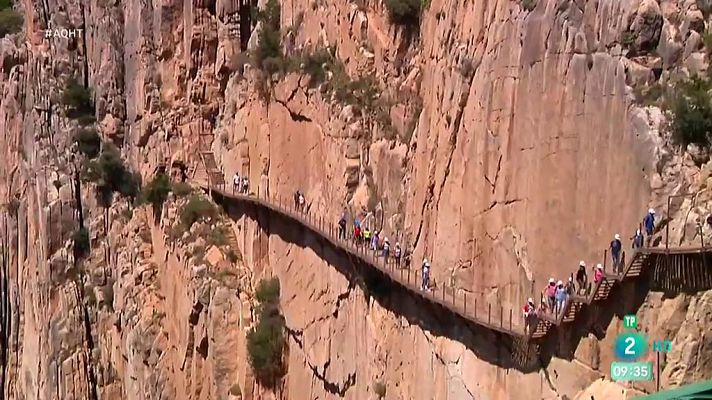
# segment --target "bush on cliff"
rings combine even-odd
[[[279,308],[279,282],[277,278],[263,280],[259,283],[256,293],[256,297],[260,303],[258,324],[247,334],[247,347],[250,364],[254,372],[256,380],[262,385],[271,388],[275,387],[286,371],[283,353],[286,345],[285,330],[285,322]]]
[[[258,44],[254,54],[255,62],[258,67],[270,74],[272,74],[280,71],[284,63],[282,51],[282,47],[280,27],[281,13],[281,8],[278,0],[268,0],[263,10],[258,11],[257,18],[262,24],[258,39]]]
[[[190,229],[194,223],[203,218],[211,218],[217,215],[217,210],[209,201],[196,194],[192,194],[189,200],[180,210],[180,221],[182,228],[186,231]]]
[[[0,0],[0,38],[1,38],[9,34],[13,34],[21,31],[23,23],[23,16],[13,9],[11,0]]]
[[[90,242],[89,233],[87,229],[82,227],[73,233],[73,253],[75,258],[79,259],[83,258],[89,254],[90,248]]]
[[[423,7],[422,0],[385,0],[385,5],[388,11],[389,17],[392,23],[405,26],[413,26],[419,24],[421,13]]]
[[[376,381],[373,388],[376,395],[379,399],[381,399],[385,397],[386,393],[386,385],[381,381]]]
[[[163,173],[158,173],[149,184],[144,187],[141,194],[141,199],[151,204],[153,208],[154,214],[158,217],[160,215],[163,205],[167,199],[171,189],[171,183],[167,175]]]
[[[112,143],[106,143],[104,146],[98,159],[85,162],[83,169],[83,174],[86,180],[96,183],[98,200],[106,207],[110,206],[113,195],[117,192],[123,196],[133,200],[137,196],[140,183],[140,179],[126,167],[118,149]]]
[[[669,127],[673,141],[677,144],[685,147],[689,144],[694,144],[704,147],[709,147],[712,139],[712,104],[710,100],[710,92],[712,85],[710,79],[694,76],[688,80],[682,81],[675,85],[672,95],[667,104],[667,108],[670,115]]]
[[[67,83],[62,95],[62,103],[68,108],[67,117],[76,119],[92,115],[94,112],[94,107],[90,90],[79,84],[74,78],[70,78]],[[86,122],[84,118],[81,120]]]
[[[73,138],[75,143],[77,144],[77,149],[88,158],[92,159],[99,155],[102,141],[95,128],[83,127],[76,131]]]

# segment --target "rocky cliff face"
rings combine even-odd
[[[81,201],[91,236],[91,253],[80,271],[75,268],[70,240],[78,219],[73,192],[72,135],[77,126],[60,102],[68,76],[92,88],[100,136],[119,145],[128,164],[148,181],[159,166],[192,173],[198,164],[198,150],[211,148],[226,176],[249,175],[252,186],[288,197],[299,188],[306,193],[309,206],[334,222],[345,208],[351,215],[371,215],[387,236],[414,249],[414,259],[431,258],[434,278],[515,309],[550,276],[566,277],[581,258],[594,264],[613,233],[631,234],[648,205],[662,211],[668,195],[692,191],[696,197],[676,202],[668,217],[673,244],[698,242],[697,222],[708,213],[709,166],[667,146],[659,108],[635,106],[633,88],[673,75],[707,69],[700,38],[706,22],[700,2],[510,1],[478,2],[430,1],[417,32],[392,25],[381,1],[282,2],[281,24],[288,57],[313,46],[331,48],[350,76],[372,76],[387,114],[375,117],[310,84],[307,76],[294,72],[275,80],[265,100],[263,74],[248,63],[243,49],[257,46],[249,3],[217,1],[156,2],[46,2],[23,1],[25,32],[0,39],[0,149],[0,196],[3,200],[2,371],[3,392],[6,398],[228,399],[239,385],[244,398],[375,398],[374,383],[385,382],[388,398],[417,399],[623,398],[653,386],[622,387],[606,380],[613,339],[621,324],[615,317],[599,338],[587,334],[575,350],[573,362],[556,357],[534,374],[502,369],[476,354],[498,352],[496,337],[478,337],[463,327],[442,335],[436,313],[424,309],[416,322],[375,301],[330,265],[345,262],[311,239],[299,245],[273,232],[301,233],[272,220],[272,229],[244,214],[232,222],[226,215],[176,235],[177,213],[187,200],[172,197],[156,220],[148,206],[133,209],[120,197],[106,212],[96,201],[92,184],[84,184]],[[651,337],[674,338],[675,345],[662,374],[663,387],[710,378],[710,342],[704,333],[711,311],[708,293],[670,298],[651,293],[639,315]],[[289,336],[288,371],[282,390],[273,393],[255,385],[246,358],[245,333],[252,323],[252,287],[259,278],[278,275]],[[44,28],[84,28],[77,38],[44,38]],[[208,242],[209,231],[225,228],[226,241]],[[400,307],[415,309],[412,299],[401,298]]]

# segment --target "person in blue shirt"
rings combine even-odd
[[[613,264],[613,268],[615,272],[619,272],[620,267],[621,255],[622,245],[619,234],[615,234],[614,238],[610,245],[611,252]]]
[[[644,217],[643,224],[646,232],[648,245],[649,244],[655,227],[655,211],[652,207],[648,210],[648,214]]]
[[[560,279],[557,283],[555,291],[555,298],[556,302],[555,315],[558,319],[559,314],[563,311],[568,296],[566,289],[563,284],[563,283]]]

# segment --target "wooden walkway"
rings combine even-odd
[[[377,270],[389,279],[406,289],[414,295],[441,306],[465,319],[485,328],[511,336],[513,340],[537,341],[545,336],[555,326],[574,321],[582,308],[595,302],[607,299],[613,287],[621,281],[638,277],[648,265],[647,261],[652,255],[677,254],[700,254],[712,252],[712,247],[684,248],[672,248],[668,250],[657,248],[645,248],[635,251],[626,259],[625,251],[622,260],[624,268],[621,274],[605,273],[604,278],[590,289],[588,295],[572,295],[558,318],[551,314],[541,315],[535,323],[535,329],[525,335],[524,324],[520,309],[504,309],[501,305],[489,303],[464,291],[442,285],[424,291],[420,289],[422,276],[418,268],[414,270],[399,267],[392,257],[388,258],[381,257],[366,245],[349,239],[339,239],[336,225],[332,219],[316,212],[302,212],[296,208],[292,197],[281,197],[277,195],[253,194],[240,194],[225,190],[222,184],[219,189],[214,185],[196,182],[198,186],[211,193],[219,202],[246,203],[265,209],[297,222],[341,250],[357,258],[368,266]]]

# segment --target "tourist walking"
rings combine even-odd
[[[563,310],[566,299],[566,290],[561,280],[559,280],[556,285],[555,296],[556,303],[555,316],[558,317]]]
[[[233,174],[233,194],[235,193],[239,193],[241,180],[239,175],[238,172],[235,172],[234,176]]]
[[[400,268],[401,264],[402,250],[400,245],[397,241],[394,252],[394,256],[396,263],[397,267]]]
[[[423,261],[422,268],[422,279],[421,290],[425,291],[430,289],[429,288],[429,281],[430,265],[427,259],[426,257]]]
[[[619,273],[620,270],[622,245],[619,234],[615,234],[613,239],[610,244],[610,247],[613,264],[613,269],[615,273]]]
[[[242,193],[247,194],[249,193],[249,180],[247,176],[244,176],[242,179]]]
[[[371,240],[370,247],[371,245],[372,250],[376,251],[378,250],[379,242],[379,236],[380,232],[376,231],[376,233],[375,231]]]
[[[654,231],[655,225],[655,210],[652,208],[650,208],[647,215],[644,218],[643,223],[646,233],[646,242],[649,247],[650,245],[652,236]]]
[[[525,323],[525,334],[527,335],[531,334],[531,331],[533,327],[536,314],[535,304],[532,298],[529,298],[527,302],[523,308],[523,315]]]
[[[345,215],[342,215],[338,223],[338,239],[343,240],[341,239],[345,239],[346,235],[345,230],[346,232],[346,226],[347,224]]]
[[[576,274],[576,281],[578,285],[578,292],[580,295],[583,291],[584,296],[588,290],[586,288],[588,283],[587,280],[586,264],[582,259],[579,264],[579,267]]]
[[[369,227],[365,227],[362,233],[363,237],[363,241],[366,246],[367,246],[370,244],[371,238],[371,231]]]
[[[644,237],[641,230],[637,229],[635,234],[631,237],[632,243],[632,248],[634,249],[638,249],[642,248],[644,239]]]
[[[594,282],[595,284],[599,284],[603,279],[603,267],[601,263],[597,264],[594,274]]]
[[[298,206],[301,212],[305,212],[305,198],[304,194],[300,191],[298,191]]]
[[[383,250],[382,254],[384,258],[388,258],[389,257],[390,249],[390,244],[388,240],[388,238],[384,238],[383,246]]]
[[[549,310],[553,311],[555,307],[555,300],[556,286],[555,281],[553,278],[549,278],[548,285],[545,290],[546,295],[548,302],[547,302]]]

